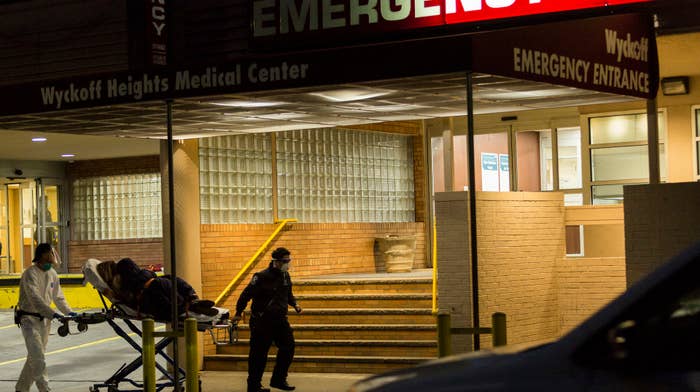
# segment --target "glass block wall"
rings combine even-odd
[[[282,132],[276,134],[276,151],[278,219],[295,218],[302,222],[411,222],[415,220],[412,138],[405,136],[330,128]],[[200,139],[200,159],[201,215],[203,224],[250,223],[269,223],[273,221],[272,202],[272,180],[271,138],[269,134],[254,134]]]
[[[328,128],[282,132],[277,135],[277,150],[279,218],[296,218],[301,222],[409,222],[415,220],[412,148],[409,138],[405,136]]]
[[[239,223],[269,223],[273,221],[272,200],[272,175],[271,138],[270,134],[248,134],[200,139],[199,145],[200,173],[200,198],[201,220],[202,224]]]
[[[73,199],[72,240],[98,240],[140,238],[157,238],[162,236],[161,182],[159,173],[94,177],[77,179],[73,183]]]

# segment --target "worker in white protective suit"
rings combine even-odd
[[[35,382],[39,392],[45,392],[50,391],[45,359],[45,351],[52,319],[60,319],[64,316],[52,308],[51,303],[55,304],[59,311],[66,315],[75,316],[65,298],[61,288],[58,275],[54,268],[58,265],[58,258],[52,246],[47,243],[41,243],[36,248],[32,266],[28,267],[21,276],[20,283],[19,301],[16,312],[16,319],[20,326],[27,350],[27,358],[15,387],[16,392],[28,392]]]

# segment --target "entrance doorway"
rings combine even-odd
[[[64,226],[62,222],[63,188],[61,184],[51,179],[24,179],[2,178],[0,182],[0,274],[19,274],[32,263],[34,249],[38,243],[45,242],[51,243],[60,255],[64,254],[66,249],[63,239],[62,230]]]

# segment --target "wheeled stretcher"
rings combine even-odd
[[[112,292],[111,288],[101,276],[97,267],[101,262],[95,259],[90,259],[83,267],[85,281],[91,283],[98,291],[103,307],[101,311],[79,313],[77,316],[67,317],[62,320],[63,324],[58,331],[59,335],[65,336],[71,333],[69,327],[71,322],[76,323],[79,333],[87,330],[89,324],[108,323],[118,335],[140,354],[144,351],[140,343],[141,339],[135,339],[130,336],[130,331],[142,338],[142,331],[134,321],[149,318],[149,315],[140,313],[135,309],[113,300],[108,294]],[[216,315],[206,315],[190,311],[186,314],[181,315],[180,322],[184,323],[185,318],[192,317],[197,320],[197,329],[201,332],[208,331],[216,345],[229,345],[237,342],[237,326],[229,319],[229,310],[222,308],[212,308],[216,310]],[[132,379],[130,375],[142,366],[142,356],[140,355],[128,364],[123,364],[113,375],[103,382],[92,385],[88,390],[95,392],[105,389],[109,392],[120,392],[143,391],[143,384]],[[165,388],[174,386],[176,382],[182,385],[185,379],[185,371],[180,367],[175,375],[170,373],[163,365],[156,362],[156,368],[163,376],[156,384],[156,390],[160,391]],[[155,343],[156,356],[165,360],[170,367],[174,367],[175,362],[165,351],[168,345],[173,341],[174,337],[163,337]],[[120,384],[126,384],[139,389],[120,389]],[[158,322],[170,323],[170,320],[154,320]],[[129,332],[119,324],[124,323]],[[110,306],[106,300],[110,300]]]

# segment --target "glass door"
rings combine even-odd
[[[0,274],[19,274],[27,267],[31,265],[34,250],[39,243],[44,242],[51,243],[58,252],[59,260],[66,257],[65,219],[63,212],[65,210],[62,183],[52,179],[7,179],[0,179]],[[63,266],[58,269],[63,273],[67,268]]]
[[[59,256],[58,264],[62,264],[61,259],[65,259],[66,251],[64,231],[66,225],[62,224],[65,220],[63,212],[63,188],[60,182],[50,179],[37,179],[38,198],[37,211],[37,243],[45,242],[51,244],[57,252]],[[58,271],[63,271],[66,267],[62,265]]]
[[[32,264],[34,249],[38,243],[36,240],[36,232],[37,226],[36,222],[37,192],[36,182],[33,180],[23,180],[17,184],[11,184],[17,192],[17,204],[19,215],[16,220],[19,224],[10,227],[10,230],[15,232],[16,238],[18,238],[21,249],[21,254],[15,254],[21,260],[20,269],[14,272],[20,272]]]

